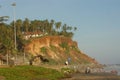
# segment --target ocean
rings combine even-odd
[[[105,71],[109,72],[113,71],[117,71],[119,76],[120,74],[120,64],[109,64],[105,66],[104,69]]]

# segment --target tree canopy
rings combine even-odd
[[[29,32],[38,32],[47,33],[47,35],[51,35],[55,36],[53,35],[59,36],[63,36],[72,38],[74,34],[73,32],[78,29],[75,27],[69,26],[66,24],[62,24],[62,22],[58,21],[60,22],[55,22],[54,20],[50,20],[50,21],[46,19],[47,20],[30,20],[27,18],[26,18],[23,20],[19,19],[15,21],[16,32],[17,36],[16,34],[17,40],[17,47],[18,51],[22,51],[23,46],[24,46],[26,41],[25,41],[23,37],[25,35],[22,33]],[[13,51],[14,51],[14,26],[13,28],[14,24],[13,24],[14,22],[9,23],[11,24],[2,23],[7,19],[3,19],[1,16],[0,21],[0,53],[7,53],[5,52],[6,50],[8,54],[9,53]],[[5,18],[7,18],[6,16]]]

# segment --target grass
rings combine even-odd
[[[35,66],[16,66],[14,67],[0,68],[0,76],[4,76],[5,78],[5,80],[58,80],[58,79],[63,77],[63,74],[62,73],[57,71],[57,70],[46,68]]]

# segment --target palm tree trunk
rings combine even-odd
[[[23,63],[25,63],[25,53],[24,51],[23,58]]]
[[[18,63],[18,57],[16,53],[15,58],[15,65],[19,64]]]
[[[8,50],[7,52],[7,56],[6,54],[7,60],[7,65],[9,65],[9,59]]]

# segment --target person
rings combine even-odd
[[[31,59],[29,62],[29,65],[33,65],[33,63]]]
[[[90,67],[87,67],[85,71],[86,75],[87,74],[91,72]]]
[[[65,65],[68,65],[68,61],[67,62],[66,60]]]
[[[68,60],[68,64],[72,63],[71,62],[71,58],[69,56]]]

